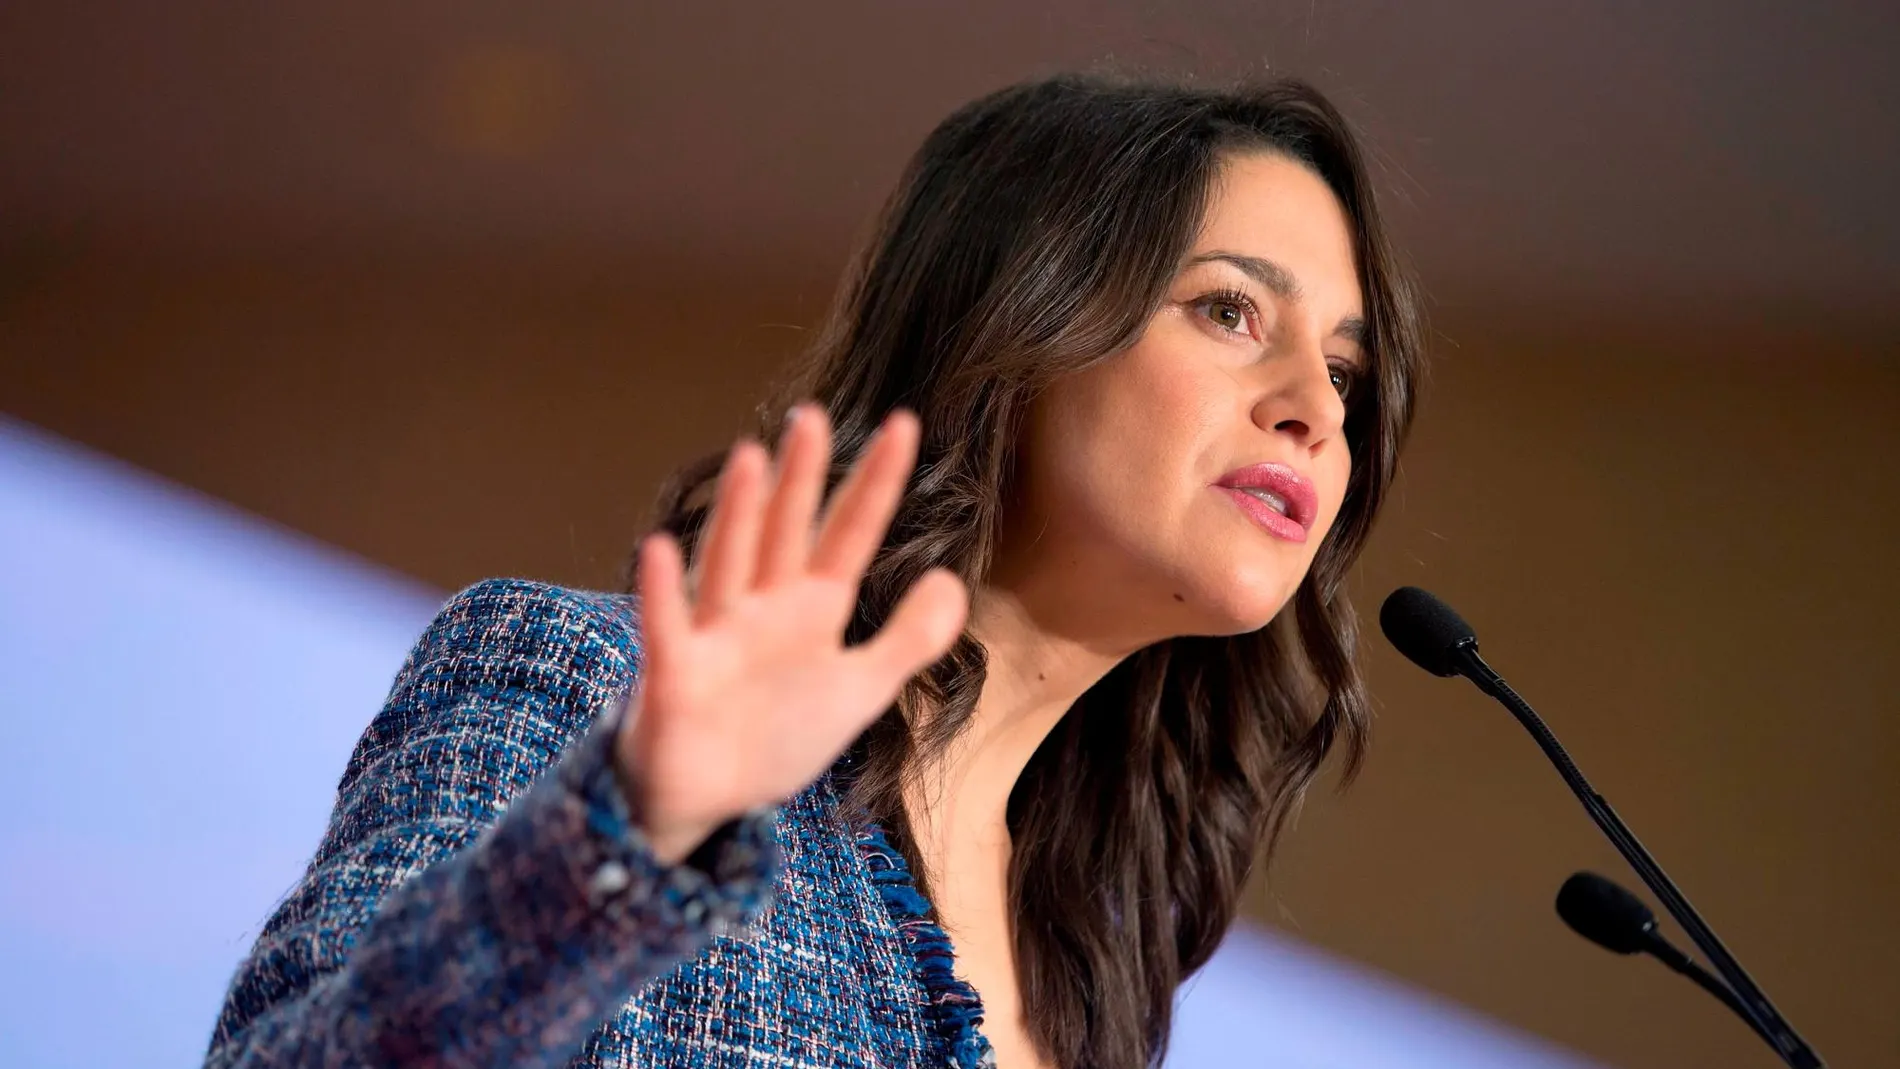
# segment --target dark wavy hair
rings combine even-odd
[[[847,641],[863,641],[884,622],[902,592],[931,566],[948,567],[974,589],[985,581],[1010,493],[1018,427],[1043,385],[1123,351],[1139,337],[1189,254],[1224,157],[1264,150],[1306,165],[1337,194],[1351,225],[1368,329],[1368,373],[1345,421],[1353,462],[1343,506],[1290,604],[1268,627],[1232,637],[1175,637],[1133,653],[1078,699],[1026,765],[1007,804],[1014,851],[1008,880],[1025,1020],[1048,1057],[1070,1069],[1139,1069],[1161,1058],[1178,983],[1207,960],[1233,919],[1240,894],[1332,750],[1341,748],[1349,777],[1365,751],[1370,711],[1355,657],[1357,619],[1342,586],[1393,476],[1422,370],[1422,332],[1411,276],[1389,246],[1357,140],[1338,111],[1310,85],[1284,79],[1226,91],[1068,76],[1004,89],[965,106],[936,127],[913,159],[850,270],[808,358],[757,413],[757,436],[773,441],[791,400],[816,398],[835,421],[834,486],[887,412],[905,405],[922,418],[920,461],[862,591]],[[966,725],[986,678],[986,650],[966,633],[853,746],[846,798],[852,810],[881,822],[917,866],[903,803],[905,778]],[[656,523],[693,553],[724,453],[682,467],[660,492]],[[913,724],[902,709],[932,709]]]

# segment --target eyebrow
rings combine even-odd
[[[1281,265],[1269,259],[1245,254],[1219,251],[1193,256],[1188,262],[1188,267],[1211,262],[1224,262],[1238,269],[1283,299],[1296,304],[1304,298],[1304,291],[1297,279]],[[1370,335],[1369,326],[1362,315],[1350,315],[1342,318],[1334,328],[1333,335],[1352,342],[1362,348],[1366,346]]]

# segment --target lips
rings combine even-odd
[[[1270,532],[1293,541],[1304,541],[1317,516],[1317,494],[1311,482],[1286,465],[1274,463],[1263,463],[1235,470],[1221,477],[1215,485],[1228,492],[1240,507]]]

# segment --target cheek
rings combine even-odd
[[[1324,526],[1324,530],[1329,531],[1337,519],[1351,474],[1351,456],[1345,449],[1327,450],[1317,467],[1314,476],[1320,488],[1320,521]],[[1316,537],[1313,541],[1316,546],[1319,541]]]
[[[1151,530],[1203,482],[1195,466],[1220,418],[1219,391],[1200,381],[1194,370],[1158,359],[1138,346],[1112,361],[1074,376],[1053,405],[1042,439],[1051,458],[1050,485],[1069,507],[1085,509],[1126,539],[1140,530]]]

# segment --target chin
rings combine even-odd
[[[1256,569],[1232,569],[1204,584],[1197,584],[1197,615],[1205,621],[1205,634],[1230,635],[1252,632],[1267,626],[1291,600],[1298,587],[1298,579]]]

